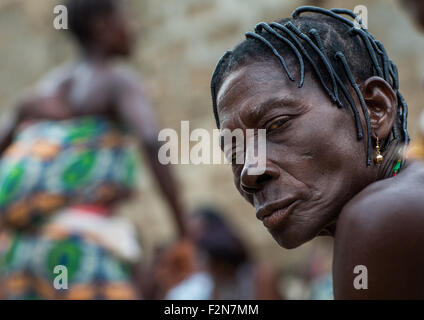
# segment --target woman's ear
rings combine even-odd
[[[383,79],[381,77],[373,76],[362,83],[361,87],[363,96],[368,110],[370,119],[372,134],[374,138],[384,139],[389,135],[395,121],[397,113],[397,100],[395,92],[389,84]]]

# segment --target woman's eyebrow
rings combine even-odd
[[[258,121],[268,112],[273,109],[287,107],[295,107],[301,105],[301,102],[292,98],[293,97],[284,96],[282,97],[272,97],[259,104],[255,105],[255,106],[244,111],[242,116],[244,120],[245,125],[250,128],[254,128]],[[219,144],[222,150],[224,145],[224,141],[223,136],[220,136],[220,140]]]
[[[285,97],[273,97],[265,101],[258,104],[253,107],[248,109],[244,112],[244,116],[247,121],[246,122],[256,121],[264,116],[268,112],[273,109],[277,108],[288,107],[293,107],[299,105],[301,101],[298,101],[290,97],[283,96]]]

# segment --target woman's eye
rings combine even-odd
[[[278,120],[271,124],[267,130],[268,132],[278,129],[284,125],[289,119],[287,116],[286,118]]]
[[[234,165],[238,164],[242,164],[244,160],[244,151],[241,149],[236,149],[231,155],[231,164]]]

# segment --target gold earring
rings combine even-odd
[[[381,154],[379,142],[379,138],[377,136],[376,143],[376,149],[377,155],[375,160],[376,164],[381,164],[383,162],[384,158],[382,154]]]

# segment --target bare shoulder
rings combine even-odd
[[[368,186],[346,204],[339,217],[337,227],[350,227],[354,224],[360,226],[368,225],[374,227],[381,226],[398,221],[402,221],[403,227],[407,221],[424,223],[424,162],[415,162],[408,165],[408,167],[396,177],[378,181]]]
[[[66,82],[72,77],[72,71],[75,67],[70,63],[66,63],[56,67],[50,71],[44,76],[40,80],[37,84],[35,90],[38,94],[43,95],[50,95],[54,93]]]
[[[340,215],[337,223],[335,239],[333,272],[334,280],[335,298],[424,298],[424,279],[422,271],[424,267],[424,216],[424,164],[417,162],[408,165],[398,176],[373,183],[364,189],[345,206]],[[354,288],[355,270],[359,266],[366,267],[368,285],[366,290]]]

